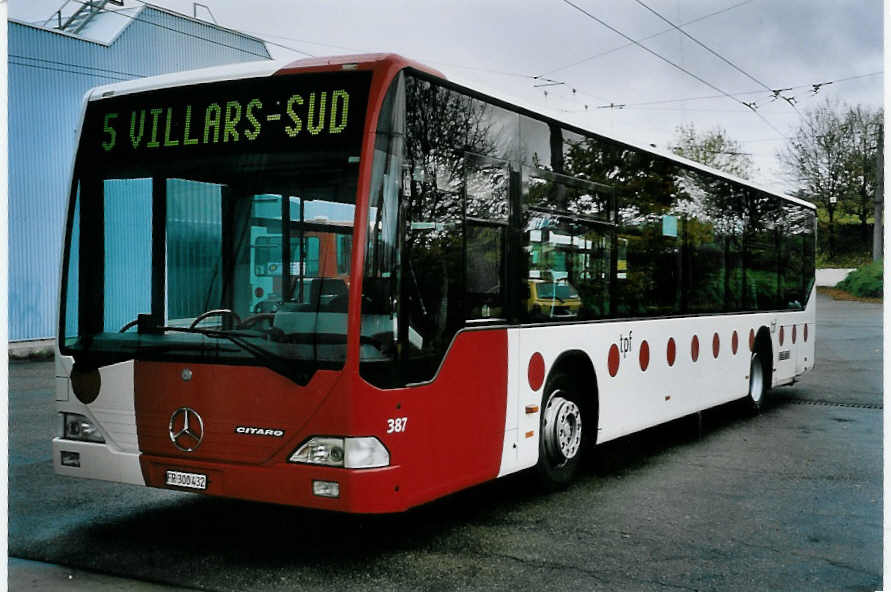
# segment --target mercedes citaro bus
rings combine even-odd
[[[374,54],[234,66],[124,82],[96,88],[86,98],[71,186],[61,278],[56,394],[61,434],[52,441],[56,473],[259,501],[361,513],[397,512],[479,483],[529,468],[553,488],[567,484],[595,445],[738,398],[757,408],[770,388],[791,383],[814,365],[814,206],[693,163],[604,136],[446,79],[437,71],[395,55]],[[572,314],[544,314],[529,285],[571,286],[546,297]]]

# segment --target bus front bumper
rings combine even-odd
[[[54,472],[60,475],[95,479],[141,485],[146,485],[141,469],[139,452],[127,452],[114,449],[106,443],[98,443],[70,440],[57,437],[52,440],[52,452]]]
[[[143,455],[139,458],[146,485],[154,487],[265,502],[354,513],[385,513],[402,511],[417,503],[406,499],[405,493],[400,491],[400,466],[393,466],[371,469],[348,469],[292,463],[275,462],[262,465],[255,465],[194,461],[156,456]],[[169,472],[198,476],[197,487],[168,485]],[[336,484],[336,497],[331,495],[332,484]],[[325,490],[328,495],[320,495],[319,489]],[[313,482],[321,483],[321,488]]]

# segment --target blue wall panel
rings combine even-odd
[[[8,22],[9,79],[9,340],[39,339],[56,336],[58,286],[64,223],[69,191],[69,179],[84,94],[92,87],[114,81],[223,64],[268,59],[269,55],[263,43],[254,38],[145,6],[109,46],[12,21]],[[105,14],[102,18],[125,18]]]

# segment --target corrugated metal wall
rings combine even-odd
[[[116,332],[130,321],[136,319],[138,313],[151,313],[152,223],[152,179],[113,179],[104,181],[105,267],[104,331]]]
[[[222,250],[222,186],[198,182],[172,179],[167,181],[167,212],[168,318],[173,319],[190,318],[218,305],[221,297],[222,283],[220,254]]]
[[[263,43],[249,37],[145,6],[109,46],[10,21],[8,25],[9,81],[9,340],[24,340],[56,336],[57,302],[61,251],[69,178],[83,98],[89,88],[114,81],[229,63],[261,60],[270,57]]]

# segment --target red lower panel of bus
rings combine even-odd
[[[306,387],[301,387],[281,375],[262,367],[137,361],[134,367],[134,386],[136,421],[140,450],[145,454],[177,457],[192,460],[257,464],[275,460],[283,448],[298,443],[294,440],[331,390],[341,373],[330,371],[318,371]],[[187,418],[178,410],[188,410]]]
[[[400,511],[413,505],[399,491],[399,466],[358,471],[282,463],[264,466],[253,466],[224,463],[174,462],[168,458],[143,455],[141,459],[143,471],[148,485],[165,488],[167,470],[207,476],[206,487],[201,493],[280,504],[359,513],[372,513]],[[340,490],[337,499],[313,495],[313,480],[338,482]],[[168,488],[194,492],[189,488],[171,486]]]
[[[136,415],[143,474],[148,486],[167,487],[167,471],[207,476],[203,493],[254,500],[362,513],[400,511],[498,476],[504,438],[507,391],[507,333],[503,330],[465,332],[458,335],[436,379],[428,384],[404,389],[378,390],[350,372],[318,372],[304,388],[267,369],[257,367],[149,362],[137,362],[135,372]],[[307,437],[316,436],[376,436],[390,452],[389,468],[353,470],[289,463],[287,459]],[[338,499],[313,495],[312,480],[335,481],[341,486]],[[181,409],[186,407],[201,416],[201,424],[190,414],[190,428],[204,436],[196,446],[187,433],[175,437],[184,427]]]

